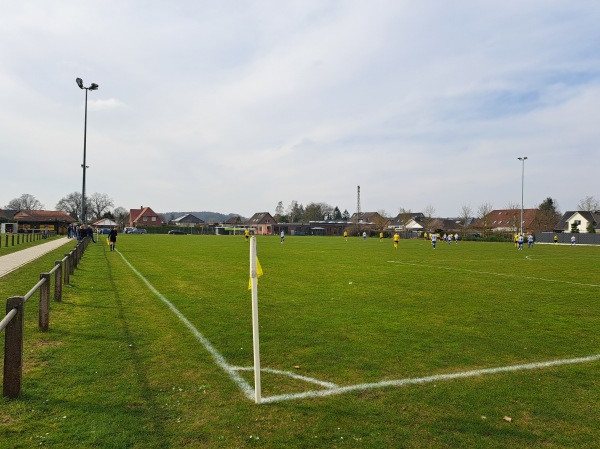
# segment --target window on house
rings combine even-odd
[[[143,219],[144,222],[146,222],[148,218],[149,217],[144,216]]]
[[[153,216],[151,221],[156,222],[156,218],[158,217]]]

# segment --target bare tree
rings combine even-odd
[[[399,210],[399,220],[402,226],[403,231],[406,231],[407,226],[408,222],[412,219],[413,215],[413,214],[410,209],[405,209],[401,207]]]
[[[389,221],[388,214],[384,209],[377,211],[380,217],[375,217],[375,223],[380,230],[382,230],[385,228]]]
[[[514,202],[509,202],[506,207],[512,220],[512,232],[516,233],[519,230],[520,226],[519,224],[520,220],[520,213],[521,207],[518,203]]]
[[[28,194],[23,194],[18,198],[16,198],[10,201],[8,205],[5,206],[5,209],[16,210],[42,210],[45,206],[32,195]]]
[[[62,198],[55,206],[57,210],[66,212],[72,217],[76,219],[78,218],[81,211],[81,192],[73,192]],[[89,207],[89,201],[88,203],[88,209]]]
[[[433,220],[434,217],[433,217],[436,211],[433,205],[430,204],[425,207],[423,213],[425,217],[424,222],[426,229],[427,232],[431,232],[433,231],[431,228]]]
[[[482,233],[485,237],[488,229],[488,217],[489,213],[493,211],[493,204],[485,202],[479,206],[477,211],[477,215],[480,221],[480,225],[482,229]]]
[[[127,224],[127,220],[129,216],[129,212],[124,208],[119,206],[119,207],[115,208],[113,214],[116,222],[119,226],[123,226]]]
[[[301,206],[299,206],[297,201],[296,200],[292,200],[292,201],[288,207],[286,212],[288,216],[290,222],[296,222],[296,220],[300,218],[302,213]]]
[[[580,211],[589,211],[594,212],[598,210],[600,210],[600,201],[596,199],[592,196],[587,196],[581,200],[580,201],[577,205],[577,209]]]
[[[275,209],[275,214],[274,218],[278,221],[284,213],[283,201],[279,201]]]
[[[113,200],[106,194],[96,192],[89,197],[89,202],[92,210],[93,216],[97,219],[101,218],[110,208],[114,206]]]
[[[472,210],[470,206],[471,205],[464,205],[461,207],[460,216],[460,220],[462,224],[465,229],[469,226],[470,220],[473,214]]]
[[[324,219],[329,220],[333,219],[334,213],[334,207],[330,205],[327,203],[321,202],[319,204],[321,208],[322,214]]]

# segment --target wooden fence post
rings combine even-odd
[[[56,260],[55,263],[56,269],[54,279],[54,300],[60,302],[62,299],[62,269],[63,267],[62,260]]]
[[[50,293],[50,273],[43,273],[39,275],[41,280],[45,280],[40,287],[39,315],[39,330],[43,332],[48,331],[49,325]]]
[[[24,324],[24,296],[12,297],[7,300],[6,309],[7,314],[14,309],[17,309],[17,314],[8,324],[5,329],[4,364],[3,391],[3,396],[11,398],[16,398],[20,395],[22,383],[23,338]]]
[[[64,258],[64,284],[70,285],[70,255],[67,253]]]
[[[71,274],[74,274],[75,269],[77,266],[77,260],[76,253],[76,249],[72,249],[70,252],[71,262]]]

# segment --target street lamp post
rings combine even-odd
[[[86,93],[85,96],[84,136],[83,159],[82,170],[83,168],[82,196],[81,201],[82,201],[81,208],[81,224],[86,224],[85,196],[86,182],[86,168],[88,168],[86,165],[86,145],[87,123],[87,98],[88,90],[97,90],[99,86],[95,83],[92,83],[89,87],[85,87],[81,78],[76,78],[76,82],[80,89],[84,89]]]
[[[523,235],[523,217],[524,205],[523,207],[524,199],[524,164],[527,157],[519,157],[518,160],[522,161],[522,190],[521,207],[520,230],[520,234]]]

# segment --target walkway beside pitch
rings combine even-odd
[[[69,242],[75,242],[77,239],[69,239],[66,237],[62,237],[55,240],[17,251],[7,255],[0,257],[0,278],[10,273],[36,259],[64,245]]]

